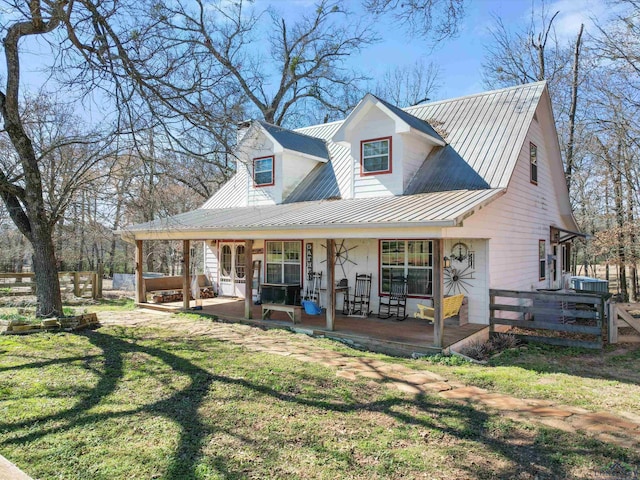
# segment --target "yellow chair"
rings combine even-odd
[[[443,305],[442,309],[443,313],[443,319],[457,316],[464,300],[464,294],[459,294],[443,298]],[[434,317],[435,311],[433,307],[425,306],[427,305],[417,304],[419,311],[414,314],[415,318],[425,319],[434,322]]]

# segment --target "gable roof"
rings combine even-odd
[[[493,188],[506,188],[513,173],[519,153],[541,97],[546,88],[546,82],[542,81],[464,97],[410,107],[407,111],[417,117],[439,122],[439,131],[447,133],[443,136],[448,144]]]
[[[425,120],[416,117],[404,110],[385,101],[376,96],[373,96],[394,114],[411,127],[431,137],[441,141],[443,143],[447,143],[434,128]]]
[[[434,158],[436,151],[427,158],[405,190],[404,194],[425,193],[432,191],[445,191],[460,188],[506,188],[513,173],[520,149],[523,143],[537,106],[546,87],[546,82],[542,81],[473,95],[409,107],[403,112],[418,120],[427,120],[438,123],[438,128],[449,147],[448,151],[439,150],[441,158]],[[317,191],[327,191],[329,196],[335,197],[348,192],[350,170],[346,166],[352,161],[348,147],[332,142],[331,139],[345,122],[341,121],[298,129],[301,133],[326,140],[331,156],[331,164],[320,165],[312,178],[305,179],[290,195],[290,201],[303,201],[318,198]],[[327,190],[326,180],[331,177],[330,169],[334,172],[335,182],[331,179],[334,188]],[[447,169],[453,169],[464,175],[462,179],[445,173]],[[430,161],[438,167],[438,172],[432,171],[426,166]],[[394,107],[398,112],[404,110]]]
[[[279,144],[285,149],[309,155],[326,160],[330,159],[325,141],[321,138],[310,136],[259,120],[257,123]]]
[[[380,99],[373,94],[367,93],[363,98],[342,122],[331,139],[334,142],[344,142],[349,123],[357,122],[367,111],[367,107],[375,106],[386,115],[394,120],[396,124],[396,132],[405,132],[413,130],[426,136],[433,143],[437,145],[444,145],[446,142],[425,119],[417,118],[411,114],[385,101]]]

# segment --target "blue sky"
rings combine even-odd
[[[523,28],[530,22],[532,8],[540,9],[541,0],[467,0],[466,14],[457,38],[445,41],[432,48],[428,40],[410,39],[399,31],[403,28],[387,19],[378,27],[383,36],[382,41],[348,60],[351,65],[366,72],[373,80],[381,77],[387,69],[397,66],[410,66],[420,59],[427,63],[434,61],[440,68],[440,88],[431,100],[461,96],[480,92],[487,89],[483,86],[481,68],[486,46],[491,40],[489,29],[494,23],[493,15],[501,16],[506,25]],[[606,0],[546,0],[545,8],[550,12],[561,11],[555,22],[557,35],[564,42],[574,41],[581,21],[585,23],[587,35],[591,25],[591,18],[600,18],[607,14]],[[22,81],[27,90],[35,90],[46,77],[42,73],[42,68],[49,60],[48,49],[43,42],[40,46],[30,43],[26,48],[34,55],[25,57]],[[273,6],[291,23],[300,15],[312,9],[317,0],[256,0],[254,6],[258,11]],[[362,0],[344,0],[343,4],[357,16]],[[4,65],[0,65],[0,77],[4,72]]]
[[[408,39],[397,31],[402,27],[391,23],[382,26],[381,31],[385,33],[381,43],[370,47],[361,54],[352,58],[351,63],[367,72],[373,78],[380,78],[387,68],[395,66],[409,66],[422,58],[427,63],[434,60],[441,68],[440,82],[442,86],[432,100],[468,95],[486,90],[482,83],[481,66],[485,52],[485,47],[491,40],[489,29],[494,23],[493,15],[499,15],[507,26],[519,26],[523,28],[530,23],[532,8],[536,9],[539,18],[540,0],[467,0],[466,15],[457,38],[443,42],[432,49],[428,41],[417,39]],[[554,23],[559,40],[567,42],[574,41],[580,24],[584,21],[587,34],[592,23],[590,19],[600,17],[606,13],[605,0],[546,0],[545,9],[553,13],[561,11]],[[269,4],[274,6],[286,16],[300,13],[314,4],[313,0],[280,0],[272,1],[262,0],[257,2],[256,8]],[[342,3],[357,14],[361,0],[350,0]]]

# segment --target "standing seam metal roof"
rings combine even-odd
[[[509,182],[528,129],[541,96],[545,88],[545,81],[453,99],[418,105],[402,110],[381,101],[395,113],[404,112],[404,118],[411,118],[421,122],[437,122],[438,130],[448,145],[443,148],[434,148],[405,190],[405,195],[458,190],[493,189],[505,189]],[[299,151],[312,145],[319,148],[321,144],[328,152],[329,162],[319,164],[294,190],[283,203],[312,202],[330,198],[344,198],[349,196],[353,160],[348,147],[333,143],[330,139],[345,121],[339,121],[302,128],[292,131],[260,122],[284,147]],[[247,199],[246,188],[247,176],[239,173],[204,204],[202,208],[220,208],[246,205]],[[404,212],[398,211],[398,219]]]
[[[505,191],[501,189],[486,189],[484,190],[439,192],[415,195],[380,197],[327,201],[303,202],[287,204],[217,209],[199,209],[175,216],[125,228],[119,233],[162,232],[192,232],[214,229],[218,232],[250,229],[254,231],[268,231],[280,228],[338,227],[342,226],[357,227],[392,225],[402,224],[419,226],[440,225],[453,226],[463,219],[470,210],[483,205]]]

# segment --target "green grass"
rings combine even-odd
[[[87,305],[86,308],[89,313],[95,312],[106,311],[128,311],[133,310],[136,308],[134,300],[129,298],[120,298],[118,299],[100,299],[97,304]]]
[[[159,329],[102,328],[77,334],[49,333],[16,337],[0,337],[0,452],[34,477],[44,479],[231,479],[256,478],[317,479],[354,478],[601,478],[615,465],[634,471],[640,463],[638,454],[576,434],[569,434],[523,422],[518,424],[502,416],[429,395],[414,398],[366,380],[351,382],[336,377],[335,370],[292,358],[247,351],[230,343]],[[456,370],[467,366],[434,363],[429,366]]]
[[[630,412],[637,413],[637,407],[640,403],[640,348],[611,347],[607,350],[599,351],[540,345],[529,345],[523,349],[509,350],[494,358],[486,366],[469,363],[453,366],[430,362],[429,359],[421,360],[428,363],[428,369],[437,372],[450,379],[454,379],[472,385],[522,398],[547,399],[557,404],[577,406],[595,411],[602,410],[618,413]]]

